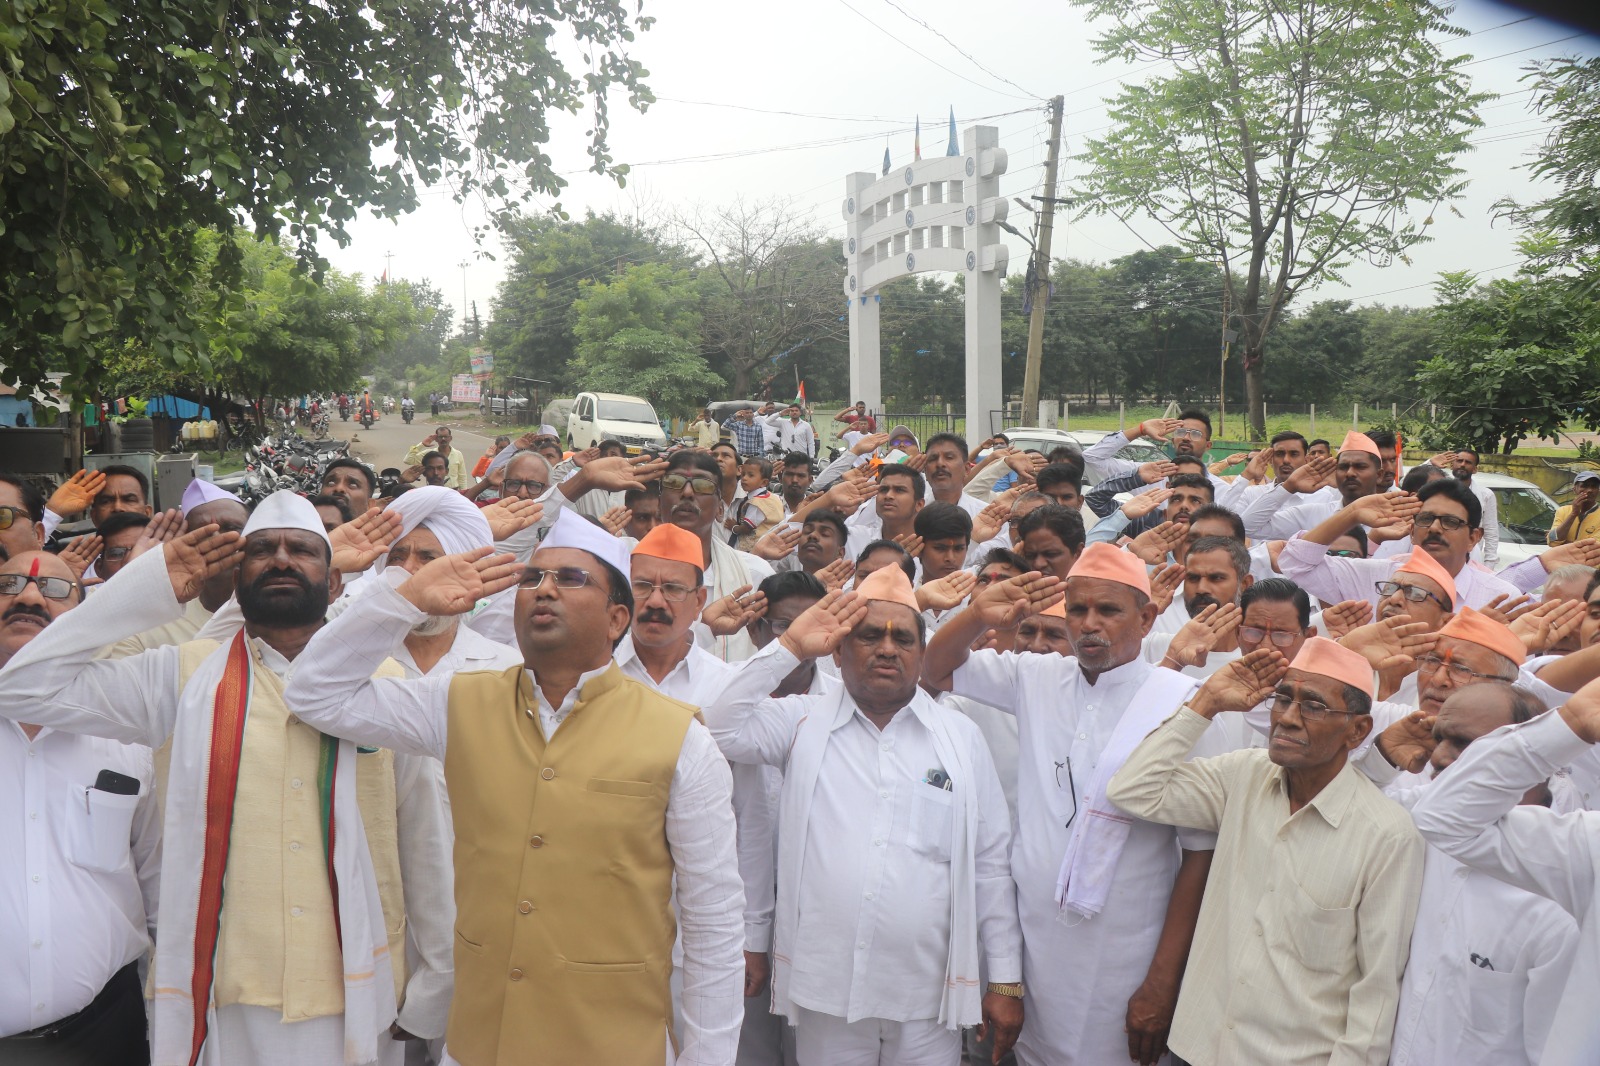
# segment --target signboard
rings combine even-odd
[[[494,355],[483,348],[473,348],[470,353],[470,365],[471,375],[480,382],[487,379],[493,375],[494,367]]]
[[[481,398],[481,388],[480,383],[472,374],[457,374],[452,377],[451,388],[451,402],[477,405]]]

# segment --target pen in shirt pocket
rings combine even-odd
[[[924,779],[924,783],[928,784],[946,791],[953,791],[953,783],[947,774],[941,769],[930,769]]]

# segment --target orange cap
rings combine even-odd
[[[1438,584],[1453,607],[1458,605],[1456,588],[1454,580],[1438,561],[1422,547],[1414,547],[1410,555],[1395,569],[1395,573],[1403,572],[1427,577]]]
[[[1063,598],[1050,607],[1041,612],[1042,615],[1066,619],[1065,599]]]
[[[1122,583],[1136,589],[1148,598],[1152,594],[1145,562],[1128,552],[1104,542],[1096,542],[1087,545],[1069,572],[1068,578],[1079,577],[1094,578]]]
[[[902,567],[891,563],[874,571],[857,584],[855,591],[865,600],[878,600],[901,604],[920,614],[913,588]]]
[[[1508,627],[1469,607],[1463,607],[1440,631],[1440,635],[1465,640],[1482,646],[1500,654],[1519,666],[1526,660],[1526,649],[1522,642]]]
[[[1366,435],[1351,429],[1347,434],[1340,446],[1339,452],[1350,451],[1360,451],[1378,457],[1380,453],[1377,445]]]
[[[1374,691],[1374,675],[1368,660],[1363,656],[1328,638],[1314,636],[1307,639],[1299,652],[1291,663],[1290,668],[1327,677],[1358,689],[1372,698]]]
[[[670,561],[686,563],[703,572],[703,549],[698,537],[674,524],[664,522],[654,527],[634,548],[632,554],[654,557]]]

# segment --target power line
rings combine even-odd
[[[925,20],[907,11],[893,0],[882,1],[905,17],[938,37],[980,70],[992,77],[1019,90],[1036,99],[1043,99],[1040,95],[1032,92],[1008,78],[990,69]]]
[[[981,83],[933,59],[879,24],[844,0],[839,0],[840,4],[892,40],[926,61],[960,79],[987,91],[1014,99],[1025,100],[1037,100],[1032,96],[1018,96]]]

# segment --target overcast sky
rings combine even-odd
[[[844,174],[880,170],[886,145],[896,166],[911,160],[913,122],[921,116],[923,156],[944,154],[951,106],[959,129],[979,121],[998,126],[1010,159],[1001,192],[1025,197],[1040,190],[1048,131],[1044,99],[1065,93],[1065,156],[1106,127],[1105,98],[1122,82],[1159,68],[1097,65],[1090,44],[1095,31],[1079,9],[1060,2],[972,4],[949,0],[807,0],[781,5],[728,0],[645,4],[658,23],[634,47],[659,102],[642,115],[615,101],[610,142],[614,157],[633,166],[626,190],[583,170],[585,117],[563,120],[555,129],[549,151],[571,183],[558,199],[569,213],[614,210],[653,218],[735,199],[784,197],[826,234],[841,236]],[[1324,285],[1315,297],[1423,305],[1431,302],[1431,284],[1441,269],[1472,269],[1489,278],[1509,274],[1516,265],[1515,233],[1490,216],[1490,205],[1504,195],[1533,199],[1538,189],[1520,168],[1549,124],[1531,111],[1520,77],[1528,61],[1560,55],[1593,56],[1600,48],[1596,38],[1500,4],[1466,0],[1453,20],[1474,35],[1446,43],[1449,53],[1471,53],[1475,86],[1502,96],[1485,107],[1475,149],[1460,161],[1471,183],[1455,214],[1436,212],[1432,242],[1412,250],[1413,266],[1351,266],[1344,286]],[[440,188],[424,193],[420,209],[395,223],[363,217],[348,248],[324,247],[335,267],[376,279],[388,264],[393,277],[431,281],[460,312],[464,293],[487,321],[504,265],[498,240],[476,245],[471,231],[487,217],[483,204],[458,202]],[[1102,262],[1161,242],[1160,227],[1089,218],[1056,229],[1054,255]],[[1025,262],[1026,247],[1010,237],[1013,273]],[[1082,165],[1068,160],[1062,178],[1069,181]]]

